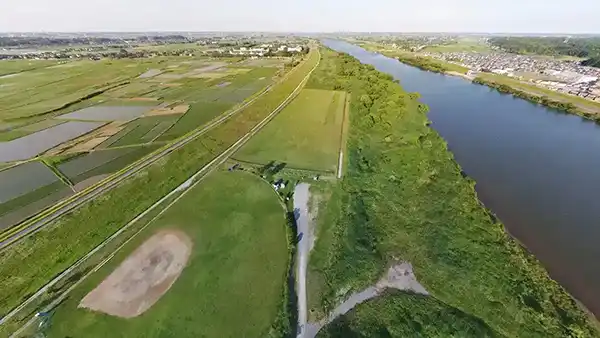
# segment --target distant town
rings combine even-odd
[[[163,56],[243,56],[254,57],[287,56],[308,52],[306,39],[284,36],[254,35],[211,35],[170,35],[92,36],[68,35],[63,37],[38,35],[0,36],[0,59],[29,59],[33,60],[72,59],[88,58],[94,60],[106,58],[145,58]]]
[[[383,41],[385,45],[394,49],[409,51],[420,56],[430,57],[469,68],[468,77],[475,78],[479,72],[493,73],[507,76],[558,92],[565,93],[600,102],[600,68],[581,65],[583,58],[560,56],[554,57],[534,54],[528,55],[518,54],[506,51],[490,43],[490,37],[477,37],[471,38],[471,43],[466,45],[460,50],[462,36],[435,36],[405,36],[401,38],[393,37]],[[443,50],[448,46],[447,51]]]

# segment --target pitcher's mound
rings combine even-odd
[[[100,284],[83,298],[79,305],[81,307],[103,312],[112,315],[127,318],[136,317],[150,308],[172,285],[179,276],[185,266],[191,252],[192,244],[188,236],[180,231],[167,230],[159,232],[150,238],[139,247],[124,261]]]

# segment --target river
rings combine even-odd
[[[480,200],[499,217],[510,233],[528,248],[543,264],[551,275],[598,317],[600,313],[600,266],[594,263],[600,255],[600,126],[577,116],[564,114],[459,78],[425,71],[403,64],[398,61],[342,41],[326,40],[324,44],[335,50],[347,53],[400,81],[405,90],[422,94],[421,100],[430,107],[429,118],[432,122],[431,126],[446,140],[456,160],[467,174],[477,182],[476,189]]]

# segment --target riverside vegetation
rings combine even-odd
[[[328,221],[327,229],[317,240],[309,265],[309,305],[313,317],[322,318],[350,293],[374,284],[391,264],[401,260],[413,263],[417,278],[430,293],[429,298],[402,293],[389,293],[359,306],[320,331],[320,337],[404,337],[408,336],[513,337],[599,337],[593,320],[560,285],[551,279],[538,261],[511,238],[496,218],[479,203],[472,180],[466,178],[441,137],[428,126],[427,107],[418,101],[418,94],[405,92],[389,75],[383,74],[347,55],[324,50],[321,64],[308,83],[309,88],[341,90],[351,93],[350,128],[348,138],[348,166],[343,180],[334,187],[330,199],[320,211],[320,218]]]

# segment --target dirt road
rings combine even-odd
[[[297,245],[296,268],[298,307],[298,319],[297,338],[305,337],[306,326],[307,322],[307,305],[306,282],[306,273],[308,262],[309,253],[312,246],[313,237],[309,219],[308,206],[310,195],[309,189],[310,185],[305,183],[301,183],[296,186],[294,193],[294,212],[296,220],[298,235],[300,239]]]

